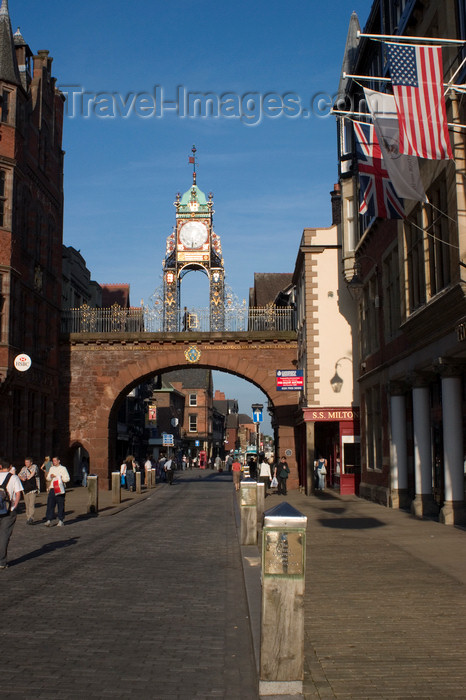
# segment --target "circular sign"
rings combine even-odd
[[[291,449],[286,449],[285,452],[286,457],[291,457],[293,453]]]
[[[23,353],[15,357],[14,364],[15,367],[18,371],[23,372],[28,371],[31,366],[32,362],[30,357],[26,354]]]

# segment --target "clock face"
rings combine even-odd
[[[181,243],[185,248],[196,249],[200,248],[207,242],[208,236],[208,231],[206,225],[199,221],[189,221],[183,225],[180,231],[179,238]]]

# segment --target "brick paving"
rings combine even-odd
[[[195,471],[177,475],[179,483],[172,487],[163,485],[141,495],[123,493],[124,503],[112,506],[110,493],[100,493],[100,517],[86,517],[87,495],[84,489],[72,489],[67,495],[67,527],[48,529],[40,525],[26,526],[24,515],[19,516],[9,551],[11,567],[0,576],[4,602],[11,595],[4,612],[12,624],[1,632],[2,656],[8,678],[2,680],[2,698],[131,698],[223,698],[231,700],[257,698],[257,682],[237,539],[230,476]],[[291,491],[285,500],[308,516],[305,622],[305,700],[328,699],[444,700],[466,697],[466,642],[464,632],[466,605],[466,532],[351,497],[329,493],[308,497]],[[281,497],[273,495],[266,499],[266,508],[276,505]],[[44,516],[44,496],[40,497],[36,515]]]
[[[8,670],[1,682],[2,698],[60,699],[103,698],[236,698],[257,699],[257,682],[238,542],[235,531],[233,490],[229,475],[198,474],[194,471],[183,474],[173,487],[164,485],[142,496],[125,494],[127,509],[112,508],[110,495],[102,513],[113,517],[82,517],[87,499],[84,489],[72,489],[67,495],[65,528],[26,525],[24,516],[19,516],[9,550],[10,568],[1,573],[5,622],[0,635],[2,666]],[[37,510],[38,517],[44,513],[42,505]]]

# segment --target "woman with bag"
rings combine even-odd
[[[37,465],[33,464],[31,458],[26,458],[24,461],[25,466],[20,471],[18,475],[23,485],[23,495],[26,508],[27,524],[33,524],[34,520],[34,515],[36,495],[38,491],[38,485],[37,483],[39,472]]]

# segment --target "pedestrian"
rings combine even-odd
[[[87,487],[87,478],[89,470],[89,466],[87,461],[85,457],[83,457],[81,462],[82,482],[81,482],[83,487]]]
[[[166,480],[166,473],[164,467],[166,461],[166,457],[163,455],[159,458],[158,465],[157,464],[159,481],[161,482],[165,482]]]
[[[236,458],[233,462],[232,466],[233,482],[235,486],[235,491],[239,491],[240,487],[241,475],[241,464],[238,458]]]
[[[226,461],[226,467],[227,471],[231,471],[232,469],[233,461],[233,457],[230,453]]]
[[[48,486],[47,481],[47,475],[52,465],[52,462],[50,456],[45,456],[44,461],[40,468],[41,473],[43,480],[44,491],[47,491]]]
[[[189,314],[186,306],[184,307],[183,320],[183,330],[184,332],[188,330],[189,326]]]
[[[188,466],[188,460],[186,456],[187,455],[183,455],[182,460],[182,469],[183,471],[187,470]]]
[[[278,494],[287,495],[287,480],[290,473],[289,467],[284,456],[283,455],[276,469],[276,473],[278,481]]]
[[[317,461],[317,465],[316,469],[318,480],[318,490],[324,491],[326,482],[327,466],[327,460],[321,457]]]
[[[248,461],[250,477],[254,480],[257,478],[257,462],[255,458],[251,457]]]
[[[59,457],[53,457],[52,462],[52,466],[49,471],[47,476],[48,486],[48,492],[46,514],[46,519],[45,526],[50,527],[55,517],[55,507],[57,507],[58,517],[58,526],[64,526],[65,490],[65,485],[70,482],[70,477],[67,468],[61,464]]]
[[[149,486],[151,476],[151,472],[153,467],[151,456],[152,455],[147,455],[147,458],[144,465],[144,475],[143,484],[145,480],[145,485]]]
[[[120,466],[120,485],[126,488],[126,462],[123,462]]]
[[[214,462],[215,470],[219,472],[222,471],[222,461],[219,455],[217,455]]]
[[[38,491],[38,486],[37,482],[39,475],[39,471],[37,465],[33,463],[32,459],[26,458],[24,461],[24,466],[20,471],[18,475],[23,485],[23,494],[26,510],[27,524],[33,524],[34,520],[34,515],[36,495]]]
[[[131,455],[128,455],[125,461],[126,463],[126,474],[125,472],[126,480],[126,486],[129,491],[135,491],[135,472],[136,468],[135,457]]]
[[[272,478],[272,474],[270,464],[266,461],[264,453],[259,453],[259,482],[264,483],[264,487],[265,497],[267,497],[268,489]]]
[[[170,458],[165,461],[164,465],[164,469],[169,485],[172,485],[173,481],[174,471],[175,466],[172,459]]]
[[[20,478],[11,472],[11,466],[6,463],[2,463],[0,470],[0,495],[5,498],[0,499],[3,505],[4,514],[0,515],[0,569],[4,569],[8,568],[7,559],[7,553],[8,545],[15,523],[17,515],[17,509],[23,487]]]

